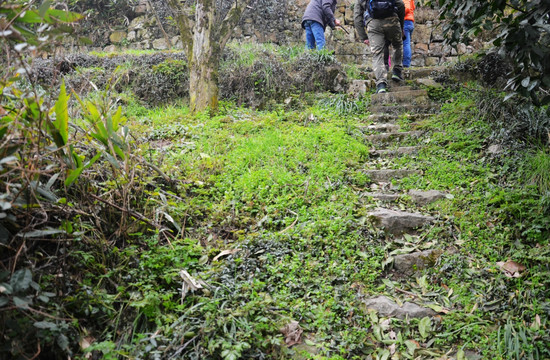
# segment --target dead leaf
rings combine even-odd
[[[181,269],[180,274],[183,280],[182,287],[181,293],[182,291],[182,299],[181,297],[182,303],[187,293],[190,291],[194,292],[196,290],[201,289],[204,287],[186,271]]]
[[[526,270],[525,266],[516,262],[510,260],[506,262],[498,262],[496,263],[504,273],[506,277],[517,278],[521,277],[521,273]]]
[[[292,321],[279,330],[284,335],[285,339],[285,342],[288,347],[292,346],[296,344],[300,344],[302,340],[301,338],[303,331],[297,321]]]
[[[85,337],[80,340],[80,346],[82,350],[85,350],[90,347],[93,342],[94,344],[95,339],[93,337],[87,336],[89,337]],[[85,360],[86,359],[91,359],[93,354],[91,353],[93,352],[89,352],[84,355]]]
[[[219,259],[219,258],[223,256],[230,255],[234,254],[240,251],[240,249],[233,249],[229,250],[225,250],[221,251],[218,255],[213,258],[213,261],[215,261]]]
[[[395,354],[396,350],[396,345],[394,342],[393,344],[389,346],[390,354],[391,355],[393,356]]]
[[[0,105],[0,116],[4,116],[8,114],[6,110]]]

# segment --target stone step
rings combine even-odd
[[[364,195],[383,202],[394,202],[401,198],[402,194],[390,193],[380,193],[378,192],[376,193],[367,192],[362,195]]]
[[[379,170],[364,170],[363,173],[369,177],[374,182],[383,182],[387,183],[394,179],[396,180],[416,174],[420,174],[420,171],[416,170],[402,169],[383,169]]]
[[[373,211],[369,212],[369,215],[374,221],[377,226],[382,228],[387,232],[394,235],[400,235],[406,232],[414,230],[426,225],[434,222],[435,218],[417,213],[412,213],[382,208],[377,208]]]
[[[401,307],[395,302],[386,296],[381,295],[373,298],[365,299],[363,303],[367,310],[374,310],[382,317],[403,319],[412,318],[423,318],[427,316],[435,316],[437,313],[433,310],[429,308],[420,306],[417,304],[409,302],[404,302]]]
[[[433,66],[431,67],[413,67],[409,68],[406,70],[404,70],[403,74],[405,75],[405,79],[415,79],[424,78],[432,76],[432,74],[436,73],[445,72],[447,71],[447,68],[443,66]],[[408,76],[405,74],[409,74]]]
[[[394,85],[395,83],[394,84],[390,84],[388,88],[389,90],[389,92],[397,92],[412,91],[414,90],[412,86],[402,85]]]
[[[369,107],[369,111],[374,114],[394,115],[398,115],[403,113],[418,114],[432,114],[438,111],[440,106],[434,103],[428,103],[424,104],[398,104],[372,105]]]
[[[437,260],[443,252],[438,249],[432,249],[430,250],[420,251],[412,253],[397,255],[394,258],[393,266],[394,270],[404,275],[409,276],[417,275],[423,270],[434,266]]]
[[[371,95],[371,104],[392,104],[396,103],[403,104],[423,104],[428,103],[429,100],[427,91],[422,89],[420,90],[396,91],[392,91],[385,93],[375,94]]]
[[[387,157],[396,157],[402,155],[409,155],[417,153],[419,149],[419,147],[413,146],[409,147],[400,147],[395,149],[391,149],[375,150],[368,153],[372,156]]]
[[[373,131],[382,132],[395,133],[399,131],[401,127],[399,125],[392,123],[377,123],[366,126],[362,126],[358,128],[364,131]]]
[[[447,197],[448,195],[447,193],[435,190],[429,190],[425,191],[419,190],[409,190],[408,194],[412,199],[418,206],[423,206]]]
[[[418,137],[423,133],[420,131],[407,131],[409,132],[404,132],[386,133],[371,135],[366,136],[365,139],[373,143],[385,143],[398,140],[400,141],[408,137]]]
[[[409,121],[420,121],[431,117],[436,114],[431,113],[421,114],[423,113],[411,114],[396,114],[380,113],[378,114],[373,114],[369,115],[366,119],[367,122],[378,123],[393,123],[399,119],[405,119]]]
[[[441,199],[446,198],[447,194],[446,193],[434,190],[423,191],[419,190],[408,190],[410,191],[406,194],[411,197],[411,200],[418,206],[424,206],[431,203]],[[367,192],[363,194],[372,198],[378,200],[385,202],[394,202],[398,200],[404,196],[404,194],[396,193],[372,192]]]

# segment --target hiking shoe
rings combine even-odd
[[[387,92],[386,87],[386,83],[382,82],[377,85],[376,93],[378,94],[379,93],[385,93]]]
[[[404,80],[400,71],[394,70],[392,76],[392,80],[399,82]]]

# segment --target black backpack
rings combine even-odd
[[[396,5],[395,4],[395,0],[367,0],[366,9],[364,16],[365,22],[369,16],[375,19],[383,19],[388,17],[393,16],[393,14],[397,13]]]

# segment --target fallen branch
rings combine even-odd
[[[165,227],[152,221],[148,219],[144,216],[134,211],[127,209],[121,207],[108,201],[101,198],[93,194],[90,194],[91,197],[104,203],[123,212],[124,212],[138,220],[142,221],[149,225],[159,229],[164,229]]]

